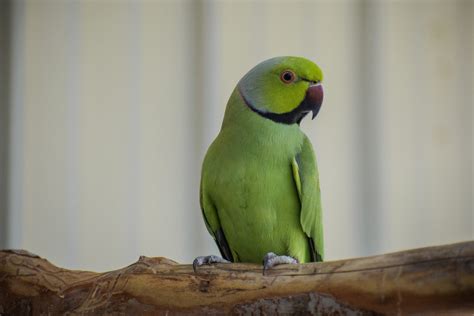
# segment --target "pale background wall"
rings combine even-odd
[[[227,98],[239,78],[259,61],[278,55],[303,55],[319,63],[325,73],[325,103],[316,121],[304,121],[302,127],[312,140],[318,155],[322,184],[327,258],[336,259],[473,239],[473,143],[474,1],[255,1],[237,2],[213,1],[39,1],[13,1],[11,16],[11,41],[9,131],[9,182],[1,188],[8,193],[7,247],[27,249],[50,259],[57,264],[72,268],[103,270],[126,266],[141,255],[166,257],[189,263],[194,256],[218,252],[204,226],[198,204],[199,168],[206,149],[218,132]]]
[[[8,48],[10,40],[10,31],[9,27],[10,23],[10,2],[4,1],[0,3],[0,248],[5,247],[7,238],[6,225],[7,218],[6,216],[6,212],[8,204],[7,199],[8,193],[6,189],[6,185],[8,177],[8,153],[7,149],[9,146],[9,98],[10,89],[9,80],[10,75],[9,71],[10,65],[10,56]]]

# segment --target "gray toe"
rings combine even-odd
[[[275,254],[271,252],[270,252],[265,255],[263,263],[263,274],[265,274],[266,270],[270,269],[278,265],[285,264],[295,264],[299,263],[297,259],[290,256],[286,256],[284,255],[280,256]]]
[[[205,265],[209,265],[215,263],[229,263],[231,262],[218,256],[212,255],[208,256],[200,256],[196,258],[195,259],[193,262],[193,268],[194,272],[197,272],[197,268],[200,266]]]

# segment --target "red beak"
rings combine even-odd
[[[308,104],[309,108],[312,112],[312,119],[314,119],[318,113],[322,104],[323,98],[323,94],[324,96],[322,85],[319,83],[312,85],[308,88],[306,92],[305,100],[304,102]]]

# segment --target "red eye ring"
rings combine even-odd
[[[280,76],[281,81],[287,84],[289,84],[295,81],[296,77],[296,75],[293,71],[289,70],[286,70],[282,72]]]

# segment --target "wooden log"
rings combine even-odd
[[[66,270],[55,266],[46,260],[25,251],[8,250],[0,251],[0,314],[26,315],[55,314],[102,314],[113,313],[129,315],[152,314],[316,314],[358,315],[429,313],[473,314],[474,310],[474,241],[424,248],[377,256],[329,262],[279,266],[263,275],[261,266],[253,264],[220,264],[202,267],[194,274],[191,264],[182,265],[168,259],[141,257],[136,263],[119,270],[102,273]]]

